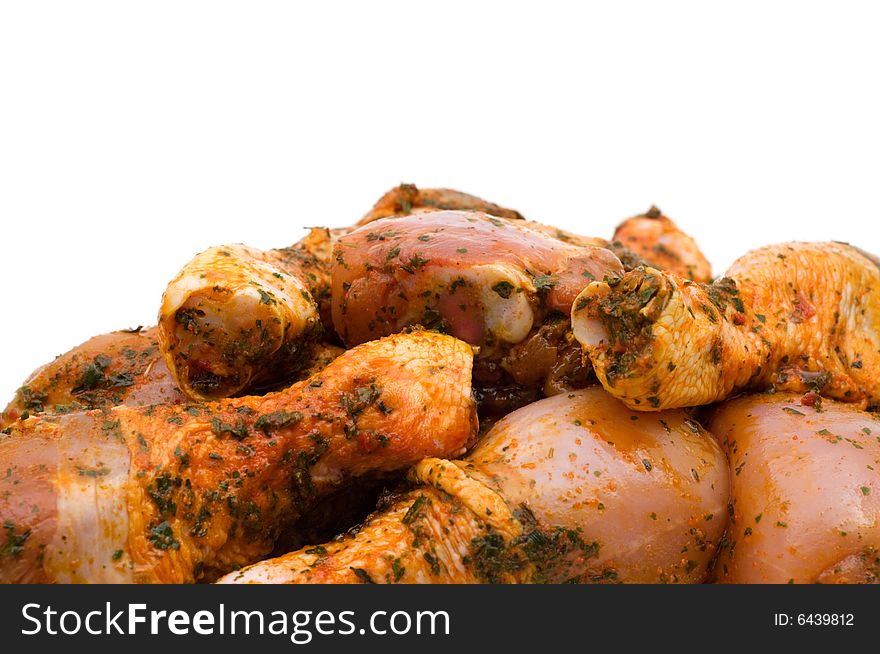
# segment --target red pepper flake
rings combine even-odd
[[[821,406],[821,397],[816,393],[812,391],[809,391],[802,396],[800,400],[802,406],[812,407]]]
[[[799,290],[798,290],[795,301],[795,308],[791,316],[791,320],[796,323],[801,323],[816,315],[816,309]]]

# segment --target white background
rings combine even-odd
[[[346,225],[360,217],[384,191],[402,181],[457,188],[520,210],[529,218],[607,238],[618,221],[655,203],[696,237],[719,273],[749,247],[791,239],[839,239],[880,253],[880,13],[867,2],[610,2],[604,3],[418,2],[41,2],[0,4],[0,299],[0,406],[33,368],[95,334],[154,321],[164,285],[192,255],[210,245],[239,241],[266,248],[297,241],[305,224]]]

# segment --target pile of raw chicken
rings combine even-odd
[[[880,418],[870,410],[880,406],[880,260],[855,247],[837,242],[780,244],[749,251],[718,279],[693,240],[656,208],[621,223],[610,241],[580,236],[523,219],[520,213],[457,191],[403,185],[388,192],[354,227],[316,230],[292,246],[266,252],[240,245],[214,246],[192,259],[166,288],[156,327],[99,335],[32,373],[2,415],[0,443],[0,582],[444,583],[701,583],[876,583],[880,577]]]

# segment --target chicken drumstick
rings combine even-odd
[[[328,230],[315,228],[304,240],[289,248],[263,251],[241,245],[217,246],[199,254],[183,268],[164,293],[158,323],[160,348],[170,371],[184,394],[196,400],[218,399],[282,381],[303,368],[322,330],[322,305],[328,299],[330,234]]]
[[[5,429],[13,422],[24,417],[45,414],[61,414],[96,409],[106,409],[116,405],[143,406],[158,404],[182,404],[188,399],[180,392],[159,351],[156,327],[144,329],[122,330],[94,337],[74,348],[33,372],[17,391],[13,399],[0,416],[0,429]],[[341,347],[319,341],[312,351],[306,367],[298,373],[297,378],[305,378],[323,369],[344,351]]]
[[[209,579],[267,556],[282,528],[290,527],[321,498],[354,478],[405,469],[426,456],[455,456],[477,432],[470,384],[472,352],[467,344],[440,334],[414,333],[374,341],[346,352],[320,373],[281,392],[199,405],[131,407],[28,419],[14,424],[9,435],[0,438],[0,468],[8,472],[0,482],[0,513],[4,520],[0,540],[0,582],[188,582]]]
[[[880,404],[880,266],[870,256],[846,244],[833,242],[774,245],[751,251],[733,264],[726,276],[707,286],[649,268],[640,268],[618,277],[592,283],[579,295],[572,312],[572,329],[605,389],[633,408],[646,411],[706,404],[726,398],[738,390],[768,388],[818,391],[829,397],[870,405]]]

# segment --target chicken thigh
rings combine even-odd
[[[517,384],[538,386],[553,370],[564,347],[577,352],[577,345],[566,338],[571,303],[588,281],[623,272],[620,261],[608,250],[596,247],[581,247],[552,237],[522,221],[508,221],[477,212],[439,211],[376,221],[340,237],[334,247],[331,293],[333,320],[337,333],[350,346],[417,324],[447,332],[480,348],[477,378],[482,384],[497,384],[509,373]],[[512,348],[550,323],[562,326],[546,334],[547,345],[512,352]]]
[[[787,392],[734,399],[718,407],[707,424],[718,437],[730,458],[731,502],[730,528],[715,569],[719,582],[731,583],[880,583],[880,421],[877,416],[840,402],[826,401],[819,406],[805,406],[800,398]]]

